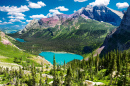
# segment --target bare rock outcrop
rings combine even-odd
[[[124,16],[119,27],[114,29],[110,34],[108,34],[103,44],[104,47],[105,45],[104,51],[103,49],[103,53],[106,53],[112,50],[116,49],[121,50],[121,51],[126,50],[130,48],[130,40],[129,42],[130,38],[130,5],[127,10],[124,14]]]
[[[118,29],[120,30],[121,29],[125,30],[130,32],[130,6],[127,10],[127,12],[125,12],[124,16]]]

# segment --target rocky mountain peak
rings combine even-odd
[[[95,19],[96,20],[110,23],[116,26],[119,26],[123,16],[123,13],[109,8],[105,6],[95,6],[93,7],[89,5],[87,6],[82,8],[73,14],[76,15],[82,15],[83,14],[91,19]]]
[[[129,8],[128,7],[127,12],[125,12],[124,16],[121,23],[119,27],[119,30],[122,29],[130,32],[130,5]]]

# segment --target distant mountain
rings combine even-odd
[[[119,26],[121,21],[123,17],[123,13],[122,12],[111,9],[105,6],[95,6],[93,7],[89,5],[87,6],[82,8],[73,14],[76,15],[84,15],[91,19],[95,19],[96,20],[110,23],[116,26]]]
[[[0,31],[4,32],[6,34],[11,34],[15,33],[19,31],[18,29],[6,28],[0,28]]]
[[[26,25],[24,29],[19,32],[20,34],[24,33],[28,30],[33,29],[38,29],[42,28],[40,29],[44,28],[45,29],[51,27],[55,27],[56,25],[60,25],[72,16],[70,15],[62,14],[58,14],[54,16],[49,18],[43,18],[39,20],[37,20],[35,19],[30,22]]]
[[[45,20],[45,18],[38,21],[36,20],[31,21],[26,27],[24,30],[25,32],[21,34],[16,34],[14,34],[15,38],[16,36],[19,38],[25,39],[27,42],[23,44],[19,44],[18,46],[23,49],[27,50],[32,53],[32,49],[35,54],[39,54],[42,51],[55,51],[53,50],[59,51],[63,51],[70,52],[74,53],[81,54],[89,53],[101,46],[104,41],[104,40],[108,33],[112,31],[116,27],[108,23],[104,22],[100,22],[96,20],[90,19],[87,17],[83,15],[73,16],[75,15],[56,15],[55,17],[47,18]],[[44,23],[48,23],[48,25],[52,27],[50,27],[46,26],[46,28],[42,28],[40,27],[45,27],[46,24]],[[38,26],[36,25],[41,24],[37,22],[45,22]],[[50,21],[46,22],[47,19],[51,19]],[[60,25],[56,25],[59,24],[62,22],[62,24]],[[53,21],[57,21],[58,22],[53,22]],[[54,23],[54,27],[53,25]]]
[[[119,27],[115,29],[108,35],[107,36],[104,42],[103,46],[105,46],[104,51],[103,49],[102,53],[106,53],[110,51],[115,49],[122,50],[126,50],[130,48],[130,6],[127,10],[127,12],[125,12],[124,16]]]
[[[118,26],[119,26],[121,21],[124,14],[122,12],[114,10],[104,6],[99,6],[101,7],[95,6],[93,7],[89,5],[87,6],[82,8],[73,14],[69,15],[63,14],[59,14],[49,18],[43,18],[39,20],[33,20],[28,24],[27,24],[23,30],[19,32],[21,34],[26,32],[27,30],[32,29],[40,29],[38,28],[45,29],[51,27],[55,27],[57,25],[61,25],[65,23],[67,19],[68,22],[68,20],[70,21],[79,17],[79,16],[83,16],[81,17],[88,19],[92,19],[102,22],[107,22],[113,25]],[[74,21],[76,22],[75,19]]]

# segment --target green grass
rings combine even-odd
[[[14,60],[15,58],[19,59],[22,58],[22,61],[27,61],[28,60],[30,61],[29,65],[30,64],[34,63],[36,66],[40,66],[41,65],[32,60],[28,59],[28,57],[32,58],[33,55],[30,54],[22,51],[23,50],[20,50],[12,45],[5,45],[0,42],[0,56],[9,57],[7,58],[0,58],[0,61],[5,62],[11,63],[15,63]],[[17,63],[21,65],[22,65],[21,61],[20,63]]]

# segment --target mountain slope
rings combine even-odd
[[[12,43],[16,41],[16,40],[11,37],[6,35],[2,32],[0,30],[0,61],[1,63],[0,64],[4,64],[3,63],[4,61],[5,65],[7,63],[14,63],[24,66],[25,65],[34,63],[36,66],[42,66],[40,64],[42,63],[34,60],[36,59],[38,60],[41,59],[39,60],[44,61],[45,64],[50,64],[45,60],[37,57],[37,56],[30,54],[20,49]],[[0,65],[1,67],[2,65]]]
[[[117,28],[116,27],[108,23],[96,21],[96,20],[87,19],[82,16],[76,16],[78,17],[73,17],[68,19],[60,25],[56,25],[55,27],[51,27],[44,29],[32,29],[28,30],[24,33],[20,35],[17,36],[24,39],[28,42],[25,42],[23,45],[22,43],[18,44],[19,47],[29,51],[29,52],[33,53],[38,54],[42,51],[55,51],[53,50],[59,51],[74,52],[72,53],[83,54],[88,53],[94,50],[100,46],[101,46],[107,34],[115,28]]]
[[[126,50],[130,48],[130,6],[127,10],[127,12],[125,13],[123,18],[119,27],[113,30],[106,38],[104,42],[103,46],[105,46],[104,51],[103,49],[102,53],[105,53],[115,49],[122,50]]]

